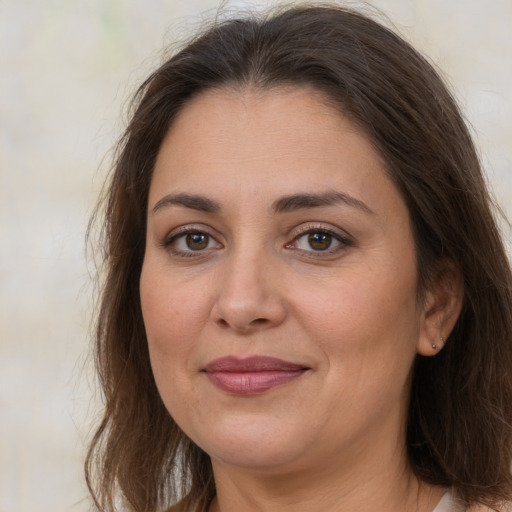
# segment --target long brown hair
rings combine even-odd
[[[269,15],[250,16],[216,22],[168,60],[145,81],[136,94],[129,124],[118,146],[117,158],[103,200],[103,246],[105,273],[96,326],[96,362],[105,401],[104,416],[92,440],[86,463],[87,482],[99,511],[115,511],[116,495],[130,511],[157,512],[184,498],[184,510],[203,510],[216,491],[209,457],[178,428],[161,401],[151,371],[139,297],[139,279],[144,255],[148,191],[155,159],[163,139],[177,113],[194,95],[211,88],[248,86],[266,88],[287,84],[313,86],[337,109],[361,127],[383,157],[387,171],[408,204],[415,237],[419,272],[419,301],[442,261],[451,260],[464,280],[464,304],[459,320],[444,349],[435,358],[416,357],[407,427],[407,448],[411,468],[422,481],[453,487],[467,504],[480,503],[496,506],[512,497],[512,298],[510,266],[503,247],[475,148],[456,104],[435,69],[405,41],[384,26],[355,11],[335,6],[303,6],[282,9]]]

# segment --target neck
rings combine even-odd
[[[443,493],[444,489],[419,482],[410,469],[405,452],[399,454],[396,449],[387,449],[365,456],[358,452],[357,457],[340,460],[335,456],[331,460],[323,458],[316,468],[310,467],[297,468],[284,472],[263,470],[259,472],[232,468],[218,461],[212,461],[217,491],[217,495],[210,508],[210,512],[237,512],[241,510],[248,512],[299,512],[315,510],[328,510],[334,512],[394,512],[398,510],[406,512],[432,512]]]

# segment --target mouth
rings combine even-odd
[[[230,356],[212,361],[202,370],[209,379],[212,384],[221,390],[234,395],[254,395],[263,393],[269,390],[286,384],[299,378],[311,368],[305,366],[270,357],[255,356],[242,359]]]

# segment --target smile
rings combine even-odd
[[[212,384],[221,390],[231,394],[240,395],[256,395],[290,382],[302,376],[309,368],[297,364],[274,358],[254,356],[249,358],[241,359],[233,357],[227,357],[214,360],[205,367],[204,371]]]

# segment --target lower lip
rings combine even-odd
[[[302,376],[306,372],[306,368],[299,370],[277,371],[276,370],[268,371],[246,372],[231,372],[219,371],[207,372],[207,376],[214,386],[228,393],[239,395],[256,395],[288,383]]]

